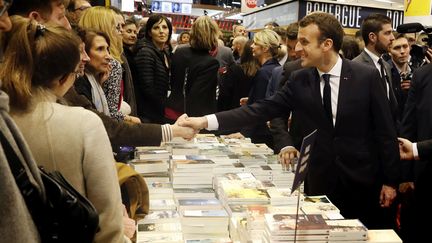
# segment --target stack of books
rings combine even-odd
[[[358,219],[342,219],[340,220],[326,220],[326,223],[330,226],[329,237],[329,242],[337,243],[341,243],[349,241],[360,242],[367,242],[368,230]]]
[[[178,159],[179,157],[173,155],[173,159],[171,161],[171,175],[173,186],[173,188],[212,188],[212,175],[213,169],[216,165],[214,161],[205,158],[205,157],[198,155],[187,155],[185,159]]]
[[[297,220],[297,227],[296,224],[296,214],[284,214],[276,213],[274,214],[266,214],[265,217],[266,224],[265,233],[263,237],[263,241],[272,243],[282,241],[287,242],[302,241],[315,242],[315,243],[328,241],[330,228],[324,219],[321,214],[313,214],[309,215],[299,214]]]
[[[137,224],[137,242],[155,242],[159,243],[174,242],[183,242],[183,238],[180,220],[179,213],[175,210],[167,210],[165,211],[154,211],[149,213],[145,218],[138,221]]]
[[[216,239],[229,237],[228,232],[229,216],[221,204],[220,201],[214,198],[203,199],[199,198],[178,199],[178,210],[181,217],[181,223],[185,239],[198,239],[209,238]]]

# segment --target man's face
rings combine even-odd
[[[2,0],[0,0],[0,10],[4,8],[6,8],[3,13],[0,17],[0,32],[5,32],[10,31],[10,30],[12,27],[11,21],[8,14],[7,9],[8,8],[7,3]]]
[[[72,23],[78,23],[79,19],[83,12],[85,10],[91,7],[90,3],[88,1],[84,0],[76,0],[75,3],[74,10],[69,12],[69,14],[68,16]]]
[[[291,40],[287,38],[286,45],[287,45],[288,55],[289,60],[293,61],[294,60],[298,59],[300,57],[299,53],[296,52],[295,48],[297,44],[298,40]]]
[[[50,15],[46,16],[41,15],[41,14],[36,11],[32,12],[29,16],[34,19],[38,22],[42,24],[49,22],[62,26],[69,30],[71,30],[72,29],[70,24],[68,20],[65,15],[65,7],[62,1],[58,0],[59,1],[52,1],[51,3],[52,11]],[[35,13],[37,14],[32,14]]]
[[[320,65],[322,61],[323,48],[323,44],[319,42],[320,32],[316,24],[311,24],[305,27],[300,27],[298,33],[298,41],[294,50],[299,54],[302,61],[301,63],[302,67],[316,67]]]
[[[242,36],[247,36],[247,34],[246,30],[244,26],[237,26],[234,33],[234,37],[244,35]]]
[[[407,63],[408,63],[410,49],[408,41],[406,38],[399,38],[395,40],[394,40],[390,48],[390,54],[392,58],[392,59],[396,64],[401,65]]]
[[[382,26],[382,30],[378,32],[377,39],[377,41],[375,45],[375,49],[379,54],[383,54],[388,52],[388,50],[391,45],[393,40],[395,39],[393,34],[392,32],[392,28],[391,24],[385,24]]]
[[[416,38],[415,33],[406,33],[405,35],[408,41],[410,47],[416,43]]]

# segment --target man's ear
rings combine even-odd
[[[32,19],[38,22],[41,22],[42,21],[42,17],[40,13],[36,11],[33,11],[29,13],[28,18]]]
[[[377,41],[377,36],[374,32],[371,32],[368,34],[369,42],[373,43],[376,43]]]
[[[328,38],[327,39],[323,41],[323,44],[322,42],[325,51],[327,51],[333,48],[333,44],[334,44],[332,39]]]

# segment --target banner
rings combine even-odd
[[[244,13],[248,13],[255,10],[259,8],[259,6],[261,6],[266,2],[263,0],[241,0],[241,12]]]
[[[431,25],[432,18],[431,14],[432,16],[431,0],[404,0],[404,4],[405,18],[406,16],[404,23],[418,22],[426,26]]]
[[[394,30],[396,27],[404,22],[404,12],[400,10],[383,9],[352,5],[347,5],[325,2],[304,1],[300,1],[299,12],[299,19],[303,18],[303,17],[312,12],[319,11],[329,13],[333,15],[337,18],[344,28],[349,28],[360,29],[363,19],[367,17],[369,14],[376,13],[384,14],[392,19],[392,26]],[[415,1],[417,0],[410,0]]]
[[[272,7],[264,9],[261,11],[257,11],[253,13],[243,15],[243,24],[247,30],[263,29],[265,24],[273,21],[277,22],[281,26],[285,26],[298,21],[298,11],[299,1],[294,1]]]

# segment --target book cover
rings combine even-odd
[[[168,223],[170,222],[166,223],[152,223],[138,224],[137,227],[138,233],[143,232],[181,232],[181,225],[179,222],[173,223]]]
[[[291,193],[298,189],[304,180],[306,176],[307,172],[307,166],[309,162],[311,152],[312,152],[316,137],[317,133],[317,129],[310,133],[310,134],[303,138],[303,141],[301,147],[294,178],[292,189]]]
[[[296,214],[265,214],[265,218],[269,231],[272,235],[276,235],[293,234],[296,229]],[[313,214],[309,215],[299,214],[297,221],[297,234],[328,234],[330,227],[329,227],[321,214]]]
[[[357,219],[343,219],[341,220],[326,220],[326,222],[329,226],[330,227],[329,236],[329,240],[367,240],[367,235],[368,229]]]

